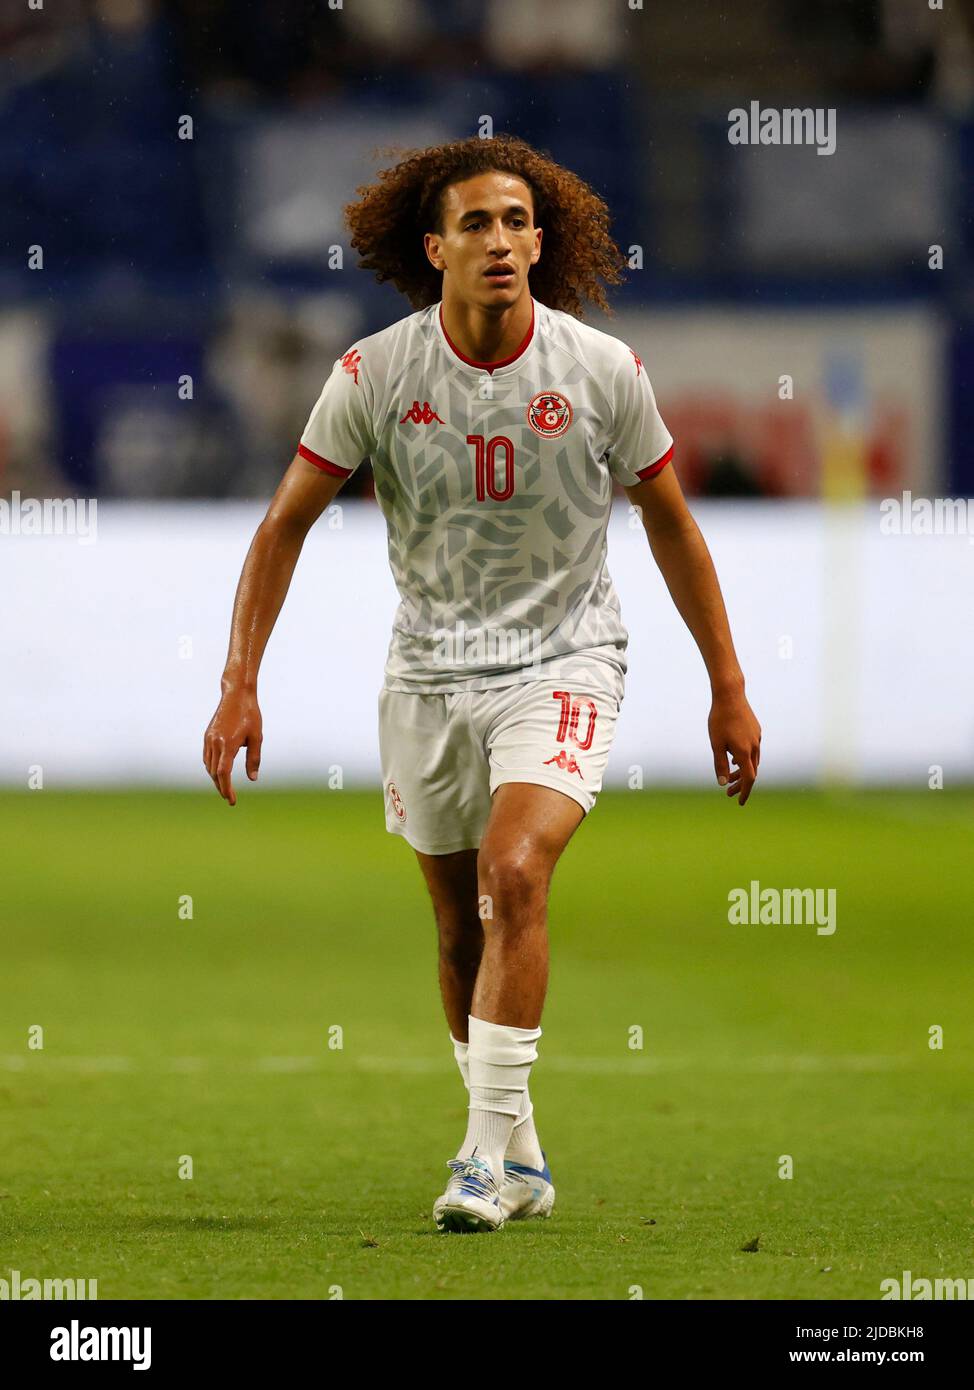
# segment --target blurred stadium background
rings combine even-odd
[[[375,151],[473,134],[485,116],[566,162],[605,196],[632,268],[611,320],[592,310],[587,320],[627,340],[646,362],[677,447],[677,469],[713,549],[765,740],[765,779],[925,782],[934,764],[952,781],[973,776],[970,536],[883,535],[881,499],[974,494],[974,72],[970,7],[891,0],[758,0],[748,5],[531,0],[285,0],[249,7],[211,0],[72,0],[57,6],[4,8],[0,172],[4,249],[0,270],[0,497],[97,499],[97,537],[0,535],[6,676],[0,695],[0,780],[18,787],[41,764],[49,786],[137,781],[200,785],[201,733],[215,703],[235,582],[249,540],[333,361],[351,341],[411,312],[406,300],[355,268],[340,210],[389,158]],[[395,602],[368,466],[362,468],[312,535],[264,667],[265,777],[321,781],[339,766],[348,782],[376,782],[375,703]],[[609,782],[690,783],[710,779],[705,674],[620,499],[610,535],[610,561],[631,635],[631,679]],[[836,108],[837,149],[732,146],[727,112],[750,104]]]

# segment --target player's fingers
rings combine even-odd
[[[251,780],[257,780],[260,763],[262,736],[258,734],[248,739],[247,745],[246,766],[247,777]]]
[[[232,767],[237,748],[231,744],[223,744],[216,768],[216,777],[218,789],[231,806],[235,804],[236,799],[231,778]]]
[[[232,785],[231,768],[218,773],[218,788],[221,794],[231,807],[236,805],[236,794]]]
[[[212,735],[207,733],[204,740],[204,753],[203,758],[204,766],[215,786],[219,791],[216,775],[216,767],[218,756]]]
[[[744,775],[742,765],[743,760],[741,754],[732,748],[731,753],[731,770],[729,780],[730,784],[739,783]]]
[[[718,785],[725,786],[730,778],[730,772],[726,749],[718,744],[713,745],[714,757],[714,764]]]
[[[216,790],[222,795],[218,774],[219,752],[214,750],[211,754],[207,770]]]
[[[739,804],[743,806],[748,799],[756,776],[756,771],[749,753],[741,756],[739,761],[741,778],[740,783]]]

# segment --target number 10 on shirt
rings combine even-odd
[[[507,436],[495,436],[488,440],[482,435],[467,435],[466,442],[473,445],[475,450],[476,500],[483,501],[488,497],[496,501],[507,501],[514,492],[514,444]],[[504,473],[502,487],[497,486],[498,451],[503,451],[503,463]]]

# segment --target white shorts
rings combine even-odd
[[[492,793],[504,782],[527,782],[551,787],[576,800],[587,814],[599,793],[623,696],[623,681],[594,668],[590,678],[573,677],[567,691],[565,681],[536,680],[486,691],[421,694],[382,690],[379,697],[379,735],[387,830],[403,836],[414,849],[426,854],[443,854],[479,846],[490,811]]]

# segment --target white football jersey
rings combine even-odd
[[[385,688],[404,691],[482,690],[538,678],[570,678],[601,662],[621,685],[626,668],[627,633],[606,564],[606,536],[614,480],[630,486],[659,472],[672,457],[673,441],[661,419],[645,367],[632,349],[618,339],[532,299],[532,326],[514,354],[500,363],[480,364],[463,355],[445,333],[439,302],[355,343],[334,365],[302,435],[298,453],[326,472],[348,477],[367,456],[372,460],[377,498],[387,523],[389,560],[401,599],[386,663]]]

